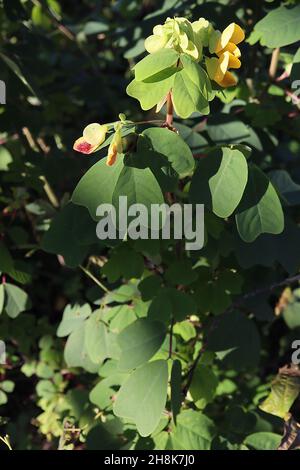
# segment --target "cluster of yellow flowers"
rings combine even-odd
[[[236,46],[244,40],[245,36],[244,32],[239,25],[232,23],[221,33],[220,31],[214,31],[211,35],[209,41],[209,49],[212,54],[214,53],[219,57],[206,58],[206,65],[208,74],[210,78],[223,87],[228,87],[236,85],[237,81],[233,74],[227,70],[230,69],[237,69],[241,67],[241,63],[240,59],[241,55],[240,49]]]
[[[156,52],[163,48],[172,48],[179,53],[184,53],[190,55],[195,61],[200,62],[203,58],[203,48],[207,47],[210,53],[214,57],[205,57],[205,61],[207,72],[211,80],[213,80],[220,86],[225,88],[236,85],[237,81],[235,77],[228,69],[238,69],[241,65],[240,57],[241,53],[237,45],[241,43],[245,37],[244,32],[239,25],[232,23],[222,32],[215,30],[212,26],[206,19],[202,18],[196,21],[192,22],[184,18],[167,18],[166,22],[162,25],[155,26],[153,30],[153,35],[149,36],[145,41],[145,48],[151,54]],[[83,130],[83,136],[76,140],[74,144],[74,150],[86,154],[90,154],[98,150],[105,140],[109,129],[107,125],[101,125],[97,123],[91,123]],[[117,155],[123,151],[121,130],[122,126],[120,122],[113,126],[115,131],[109,144],[108,154],[106,162],[110,167],[116,161]]]
[[[195,61],[200,61],[203,56],[203,47],[209,47],[210,54],[216,54],[218,57],[206,57],[205,61],[207,70],[209,77],[222,87],[228,87],[236,85],[237,81],[233,74],[227,70],[240,68],[241,64],[240,59],[241,53],[237,45],[243,41],[245,37],[244,32],[240,26],[232,22],[222,33],[214,28],[205,18],[201,18],[197,21],[191,22],[184,18],[178,18],[167,18],[165,24],[155,26],[153,30],[153,35],[149,36],[145,41],[145,48],[150,53],[154,53],[163,48],[172,48],[181,53],[185,53],[191,56]]]

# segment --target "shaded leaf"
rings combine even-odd
[[[161,418],[163,410],[165,406],[167,396],[168,374],[168,366],[166,361],[158,360],[146,364],[132,372],[132,373],[119,390],[114,406],[114,412],[117,416],[129,419],[135,422],[138,431],[141,436],[148,436],[155,430]]]

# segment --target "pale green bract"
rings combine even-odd
[[[192,23],[185,18],[177,17],[179,18],[167,18],[165,24],[155,26],[153,30],[153,35],[149,36],[145,41],[145,49],[151,54],[156,52],[163,48],[171,48],[180,53],[186,53],[198,61],[200,61],[202,57],[202,53],[203,45],[206,46],[208,41],[208,33],[210,29],[210,23],[203,18],[202,18]]]

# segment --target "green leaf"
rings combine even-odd
[[[79,327],[83,328],[83,324],[84,320],[88,318],[91,314],[91,307],[87,303],[82,305],[76,304],[72,304],[74,305],[69,304],[65,307],[62,320],[59,325],[57,332],[57,337],[63,337],[67,336]]]
[[[222,218],[227,218],[232,214],[240,202],[242,198],[247,182],[248,176],[248,169],[247,162],[242,152],[238,150],[233,150],[227,147],[223,147],[212,152],[205,158],[201,159],[192,180],[190,192],[191,198],[194,203],[202,203],[210,207],[215,214]]]
[[[168,380],[168,366],[166,361],[162,360],[158,360],[146,364],[132,372],[132,373],[119,390],[114,406],[114,415],[131,420],[136,424],[138,432],[142,436],[148,436],[155,430],[161,418],[166,403]]]
[[[42,249],[50,253],[59,254],[63,256],[67,265],[74,268],[80,264],[87,254],[88,250],[88,245],[99,242],[96,236],[96,225],[85,208],[69,203],[54,217],[49,229],[45,234],[42,240]]]
[[[226,144],[233,144],[245,142],[250,144],[250,128],[241,121],[235,117],[227,114],[216,114],[211,117],[209,117],[207,125],[207,132],[211,140],[217,145],[223,146]]]
[[[193,129],[188,126],[182,124],[178,122],[176,122],[175,126],[177,127],[176,128],[179,132],[179,134],[193,152],[200,151],[205,148],[208,147],[208,142],[206,139],[201,133],[197,132],[196,128]]]
[[[184,292],[176,290],[175,288],[166,288],[165,291],[170,300],[172,307],[172,312],[177,322],[185,319],[189,315],[195,314],[197,310],[197,307],[192,297],[188,294]]]
[[[212,370],[210,366],[199,364],[194,372],[192,382],[190,388],[190,393],[198,409],[203,409],[208,403],[212,402],[215,396],[218,384],[218,380],[216,376]]]
[[[83,30],[84,34],[88,36],[91,35],[99,34],[105,32],[109,29],[109,27],[107,23],[103,21],[87,21],[89,22],[85,23]]]
[[[122,245],[115,249],[111,257],[106,263],[102,269],[102,274],[107,276],[109,282],[114,282],[121,277],[129,280],[133,278],[138,278],[142,275],[144,268],[144,261],[142,256],[138,253],[137,253],[128,246],[126,245]],[[119,301],[118,299],[115,300]]]
[[[195,314],[197,310],[197,306],[193,298],[188,294],[184,292],[176,290],[175,288],[162,288],[159,294],[152,302],[149,308],[148,316],[152,318],[150,319],[163,321],[168,324],[170,320],[169,314],[171,313],[176,321],[182,321],[189,315]]]
[[[97,363],[101,362],[110,356],[110,340],[108,331],[107,326],[103,323],[102,318],[102,311],[98,311],[92,314],[85,323],[85,338],[84,340],[85,348],[92,362]]]
[[[143,364],[153,357],[155,353],[159,350],[166,336],[166,330],[164,324],[159,322],[154,322],[144,318],[142,318],[137,320],[122,331],[118,336],[118,343],[121,349],[121,356],[119,364],[119,370],[128,370],[133,369]]]
[[[115,393],[114,387],[121,385],[128,376],[128,374],[124,373],[114,373],[106,378],[101,380],[91,391],[89,395],[90,402],[96,405],[101,409],[104,409],[111,405],[112,405],[112,398]]]
[[[110,311],[112,315],[112,311],[114,312],[113,317],[110,322],[110,329],[115,332],[118,333],[134,322],[137,318],[135,313],[134,310],[131,305],[119,305],[115,307],[113,307]]]
[[[105,302],[108,304],[115,302],[122,303],[130,302],[132,300],[137,296],[137,287],[134,281],[133,283],[124,284],[122,285],[118,288],[106,294],[105,298]]]
[[[203,97],[206,101],[210,101],[214,98],[214,94],[212,90],[211,82],[206,71],[196,62],[192,58],[187,55],[183,54],[181,57],[181,62],[187,75],[191,81],[195,84],[200,91]]]
[[[96,214],[99,204],[111,204],[115,207],[118,217],[119,201],[119,196],[127,196],[127,202],[128,206],[138,203],[144,204],[148,210],[152,204],[162,204],[164,200],[162,192],[158,183],[152,172],[148,168],[140,169],[129,167],[123,165],[123,159],[120,155],[116,162],[112,167],[108,167],[103,159],[97,163],[85,174],[76,187],[72,197],[72,203],[86,207],[89,211],[91,216],[95,221],[99,218]]]
[[[186,410],[181,412],[177,418],[177,423],[176,427],[171,434],[172,445],[173,449],[180,450],[210,450],[212,441],[216,433],[215,425],[211,420],[202,413],[192,410]]]
[[[274,170],[267,174],[274,186],[278,191],[286,204],[291,206],[300,204],[300,185],[294,182],[289,174],[286,170]]]
[[[81,179],[75,189],[72,196],[72,202],[79,205],[87,208],[92,218],[97,221],[98,219],[96,212],[99,205],[107,203],[112,205],[113,193],[121,172],[124,168],[123,163],[123,159],[120,155],[117,159],[115,164],[111,167],[107,166],[104,158],[89,169]]]
[[[11,153],[2,145],[1,144],[0,151],[0,171],[9,171],[10,168],[9,167],[13,160]]]
[[[6,393],[1,390],[0,391],[0,406],[6,404],[8,400]]]
[[[244,242],[238,237],[235,243],[236,252],[240,265],[244,268],[248,269],[248,268],[256,265],[271,266],[278,260],[285,270],[291,274],[295,273],[298,269],[300,261],[300,247],[298,243],[300,232],[300,228],[289,219],[285,218],[285,228],[282,234],[276,236],[272,235],[264,234],[259,237],[251,244]]]
[[[21,289],[17,286],[7,283],[6,282],[5,286],[5,293],[6,297],[5,310],[8,316],[12,318],[15,318],[22,312],[30,309],[32,305],[30,300],[26,292]]]
[[[215,325],[212,329],[208,337],[208,350],[216,352],[219,359],[223,361],[226,366],[231,367],[237,370],[254,367],[258,364],[260,353],[260,338],[255,323],[240,312],[226,312],[216,318]]]
[[[196,336],[196,330],[194,326],[190,321],[186,320],[175,324],[173,330],[174,334],[177,334],[181,336],[183,340],[187,342],[188,341]]]
[[[165,48],[167,49],[162,49],[155,53],[147,55],[146,57],[136,64],[134,68],[136,81],[143,81],[147,79],[150,81],[156,81],[155,76],[166,69],[174,66],[174,72],[176,72],[176,68],[175,66],[179,58],[179,54],[175,50],[170,48]]]
[[[181,178],[185,177],[193,171],[195,163],[192,153],[189,147],[179,135],[174,132],[167,129],[159,128],[150,128],[143,131],[142,135],[146,136],[151,142],[152,147],[155,152],[166,157],[168,161],[179,176]]]
[[[300,327],[300,289],[298,288],[293,291],[292,296],[283,311],[283,317],[285,322],[290,329],[294,329]]]
[[[178,116],[185,119],[191,116],[193,113],[198,112],[205,115],[209,114],[210,110],[208,100],[208,98],[203,95],[199,86],[200,75],[196,72],[191,75],[185,68],[176,73],[174,82],[172,99],[173,99],[174,108]],[[196,63],[195,67],[199,67]]]
[[[113,193],[112,202],[117,211],[119,207],[119,196],[127,196],[127,202],[128,206],[135,204],[143,204],[148,210],[149,215],[150,213],[152,204],[164,204],[164,199],[163,194],[157,181],[151,170],[147,168],[143,169],[139,169],[125,166],[120,174]]]
[[[228,408],[225,413],[224,420],[224,426],[227,431],[236,435],[244,435],[249,433],[255,426],[257,421],[257,417],[254,413],[249,411],[245,411],[242,406],[232,404]]]
[[[280,444],[283,437],[279,435],[271,432],[257,432],[245,437],[247,438],[243,441],[245,445],[256,450],[276,450]]]
[[[169,266],[166,271],[165,276],[166,280],[170,283],[174,285],[181,284],[188,285],[196,281],[198,276],[196,271],[192,267],[192,263],[188,260],[184,260],[180,261],[176,261]]]
[[[65,360],[68,367],[81,367],[85,369],[89,372],[94,373],[99,369],[99,362],[98,364],[91,361],[87,352],[85,348],[85,329],[83,326],[74,330],[73,330],[68,339],[65,346],[64,355]]]
[[[249,176],[248,181],[243,198],[237,210],[236,220],[238,231],[242,239],[246,242],[252,242],[260,235],[264,233],[279,234],[283,232],[284,228],[284,217],[281,204],[277,194],[272,184],[261,170],[258,167],[254,166],[249,169]]]
[[[182,387],[182,368],[181,363],[178,359],[173,362],[171,373],[171,382],[170,380],[171,387],[171,407],[173,419],[176,425],[177,420],[177,416],[180,412],[181,406],[183,399],[183,395],[181,387]]]
[[[143,301],[147,301],[152,299],[158,292],[160,288],[162,283],[162,279],[158,276],[154,275],[150,275],[145,278],[138,284],[138,288],[141,293],[142,299]]]
[[[9,380],[5,380],[1,382],[0,386],[3,391],[7,393],[12,393],[15,387],[15,383],[13,381]]]
[[[133,80],[128,86],[126,91],[128,95],[140,101],[141,108],[144,110],[148,110],[152,108],[160,102],[168,93],[173,86],[175,74],[160,81],[154,82],[145,82]]]
[[[5,244],[4,245],[3,241],[0,241],[0,271],[2,272],[9,273],[9,271],[13,269],[14,263],[11,255]]]
[[[104,423],[98,424],[91,429],[88,433],[86,440],[86,445],[88,450],[105,450],[103,451],[112,450],[116,450],[121,449],[124,444],[120,436],[123,431],[122,425],[119,420],[115,419],[110,419]]]
[[[271,390],[270,394],[263,402],[259,407],[263,411],[279,417],[285,419],[289,418],[289,411],[300,392],[300,377],[291,375],[286,375],[283,373],[279,373],[276,377],[272,383]]]
[[[255,25],[255,43],[258,39],[262,45],[271,48],[283,47],[296,42],[300,40],[300,32],[299,28],[300,18],[300,5],[293,8],[287,8],[283,6],[271,11],[261,20]]]
[[[170,298],[166,294],[163,288],[162,292],[157,295],[153,300],[150,305],[148,312],[148,317],[152,320],[163,321],[166,325],[170,324],[172,313],[172,304]]]

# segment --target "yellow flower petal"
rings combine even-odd
[[[240,49],[234,44],[235,43],[229,42],[226,47],[217,53],[218,56],[222,55],[223,53],[227,51],[234,55],[234,56],[238,58],[241,57],[241,53]]]
[[[214,80],[218,83],[223,80],[224,76],[228,70],[229,62],[230,57],[228,52],[227,52],[223,54],[222,55],[218,60],[218,67],[215,75]]]
[[[232,23],[229,27],[231,26],[231,30],[233,27],[233,32],[229,41],[227,42],[232,42],[237,45],[243,41],[244,41],[245,37],[245,33],[244,31],[238,24]],[[227,27],[224,31],[225,34]]]
[[[108,154],[107,158],[106,163],[108,166],[112,166],[115,162],[117,157],[118,152],[117,149],[117,145],[118,144],[114,143],[110,145]]]
[[[232,68],[237,69],[241,67],[241,61],[236,57],[232,54],[227,51],[228,52],[224,53],[229,55],[229,58],[228,69]]]
[[[238,44],[243,41],[245,37],[245,33],[244,32],[240,26],[234,23],[231,23],[222,33],[218,43],[215,50],[216,53],[220,52],[223,49],[227,46],[229,42],[231,42],[235,44]]]
[[[83,136],[86,141],[87,142],[93,146],[98,146],[102,144],[104,142],[106,134],[108,130],[106,126],[101,125],[97,123],[92,123],[85,127],[84,131],[83,132]]]
[[[234,86],[237,84],[237,80],[235,76],[230,72],[226,72],[224,76],[222,81],[218,82],[217,83],[224,88],[226,88]]]

